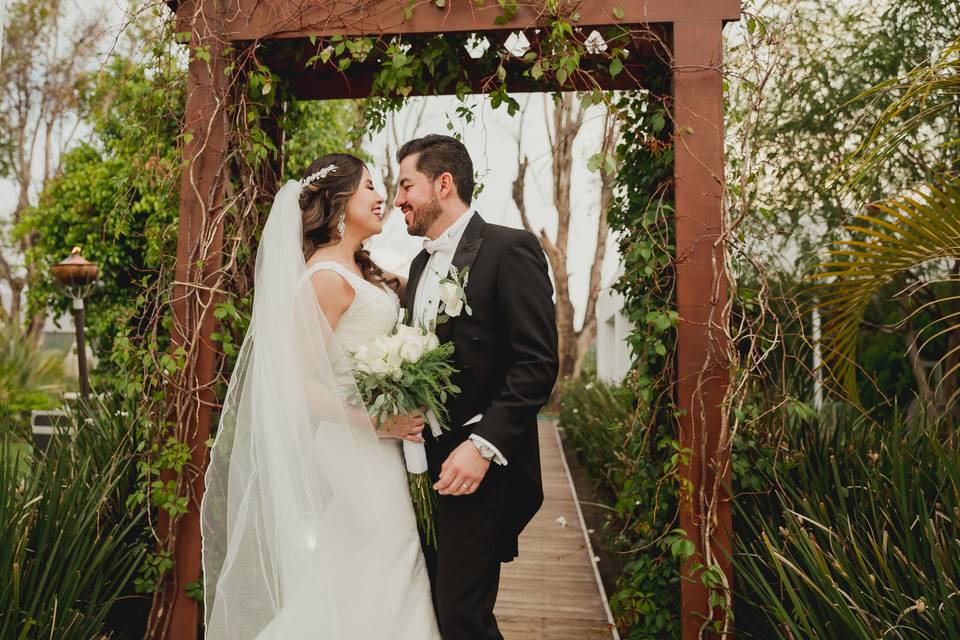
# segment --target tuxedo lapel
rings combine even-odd
[[[451,263],[460,272],[471,268],[479,252],[482,242],[482,232],[486,223],[478,214],[474,214],[464,231],[453,257]],[[446,322],[437,326],[436,333],[441,342],[449,340],[453,325],[457,318],[451,318]],[[469,279],[467,288],[465,292],[467,301],[469,305]]]
[[[452,265],[456,267],[460,271],[469,268],[473,265],[482,242],[482,230],[486,223],[479,214],[475,214],[466,227],[452,259]]]
[[[421,278],[427,262],[429,258],[429,254],[424,249],[412,261],[407,285],[405,293],[405,305],[408,316],[409,315],[411,324],[416,324],[416,320],[413,317],[413,312],[417,287]]]

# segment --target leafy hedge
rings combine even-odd
[[[671,534],[677,506],[676,484],[672,480],[675,448],[670,429],[644,430],[636,417],[634,396],[629,388],[604,383],[588,374],[567,383],[563,389],[560,418],[565,441],[596,484],[601,495],[614,508],[600,534],[602,545],[625,558],[610,598],[612,612],[624,638],[634,639],[671,638],[679,636],[679,563],[673,556],[672,547],[677,538]]]
[[[50,409],[57,405],[56,392],[63,390],[64,380],[63,353],[42,349],[22,337],[19,327],[12,324],[0,322],[0,439],[27,440],[29,436],[31,410]]]
[[[677,467],[680,456],[680,447],[670,422],[647,429],[637,418],[639,405],[630,386],[605,383],[589,373],[566,384],[563,392],[560,417],[564,439],[612,509],[599,536],[601,545],[624,558],[609,602],[622,637],[632,640],[679,638],[680,589],[679,558],[689,555],[689,542],[677,526]],[[757,510],[751,517],[758,517],[770,500],[771,478],[778,477],[785,463],[773,438],[756,426],[741,432],[734,443],[731,462],[734,486],[739,499],[750,500]],[[809,412],[787,407],[792,423],[809,416]]]

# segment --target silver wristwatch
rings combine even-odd
[[[469,439],[474,445],[477,449],[479,453],[482,458],[488,461],[492,461],[496,456],[496,452],[489,446],[482,442],[478,441],[474,439]]]

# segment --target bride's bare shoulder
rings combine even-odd
[[[341,317],[351,305],[356,295],[352,286],[344,276],[331,269],[316,269],[310,276],[310,282],[317,300],[330,325],[334,328]],[[321,261],[313,261],[309,264],[314,264]]]

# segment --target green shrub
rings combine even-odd
[[[738,527],[736,565],[738,597],[737,623],[740,636],[768,639],[814,639],[875,640],[879,638],[938,639],[960,638],[960,452],[955,441],[941,442],[941,425],[934,423],[907,428],[899,418],[885,426],[842,412],[835,418],[788,432],[789,462],[767,477],[769,495],[740,496],[736,503]]]
[[[610,598],[611,608],[623,638],[631,640],[679,638],[679,584],[678,563],[671,549],[677,504],[674,478],[677,446],[670,429],[665,426],[647,429],[636,419],[633,395],[627,388],[608,384],[588,375],[567,383],[563,389],[560,419],[565,441],[613,508],[600,535],[602,544],[624,559]]]
[[[30,411],[34,409],[49,409],[56,405],[55,392],[62,389],[64,374],[62,353],[42,350],[23,338],[18,327],[10,324],[0,324],[0,438],[9,439],[30,440],[29,421]]]
[[[132,579],[144,558],[145,511],[127,501],[136,487],[136,458],[141,448],[150,442],[148,420],[138,412],[136,401],[106,399],[70,411],[71,421],[77,431],[74,438],[58,436],[45,454],[34,454],[25,465],[16,465],[8,442],[4,447],[0,469],[0,640],[22,640],[26,638],[56,638],[60,640],[87,640],[101,636],[120,595],[129,590]]]

